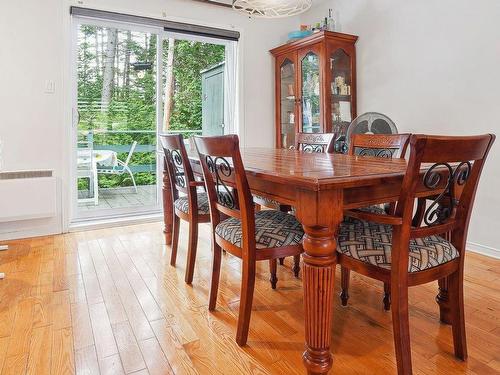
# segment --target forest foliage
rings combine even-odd
[[[156,183],[156,149],[157,104],[161,108],[165,99],[165,83],[168,72],[165,64],[159,67],[157,61],[158,36],[154,34],[113,29],[89,25],[81,25],[78,33],[77,82],[78,88],[79,140],[85,140],[92,131],[94,147],[104,149],[116,149],[121,145],[118,156],[119,160],[126,160],[127,150],[134,141],[138,141],[138,147],[130,163],[138,172],[134,174],[138,185]],[[225,47],[220,45],[183,40],[175,40],[172,71],[173,77],[172,110],[168,126],[163,127],[172,130],[188,130],[199,131],[202,127],[202,88],[201,71],[224,61]],[[126,174],[121,176],[111,175],[99,175],[99,187],[131,186],[131,179]],[[161,93],[162,103],[156,103],[157,78],[157,69],[161,69]],[[162,62],[167,61],[168,39],[164,39],[162,47]],[[83,180],[79,182],[79,188],[84,188],[87,184]]]

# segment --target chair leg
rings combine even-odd
[[[391,305],[391,288],[390,283],[384,283],[384,296],[383,300],[384,308],[385,311],[390,311]]]
[[[255,270],[256,266],[255,261],[251,262],[243,260],[242,271],[242,277],[241,292],[239,312],[237,330],[236,339],[238,346],[244,346],[247,342],[252,306],[255,281]]]
[[[295,277],[297,278],[299,277],[300,269],[300,262],[301,256],[300,254],[298,255],[294,255],[294,265],[292,269],[293,272]]]
[[[346,306],[349,298],[349,293],[348,293],[350,277],[350,271],[348,268],[341,266],[341,290],[340,297],[342,306]]]
[[[128,166],[126,168],[132,180],[136,195],[138,192],[138,190],[136,184],[135,179],[132,172]]]
[[[393,331],[397,365],[398,375],[411,375],[412,373],[411,353],[409,327],[408,300],[408,285],[401,286],[391,283],[392,309],[392,313]]]
[[[463,274],[459,271],[457,271],[448,277],[448,290],[450,302],[451,321],[452,327],[454,347],[455,356],[462,360],[467,360],[467,348],[465,326],[464,306],[463,295]]]
[[[187,284],[191,284],[193,279],[197,251],[198,233],[198,223],[193,220],[189,222],[189,235],[188,246],[187,261],[185,277],[185,281]]]
[[[279,263],[280,265],[284,265],[284,261],[285,259],[286,258],[283,257],[279,258]]]
[[[179,238],[180,224],[180,219],[174,212],[173,219],[172,240],[171,248],[171,252],[170,265],[175,267],[178,247]]]
[[[220,278],[221,258],[222,252],[220,247],[213,239],[213,252],[212,267],[211,286],[209,298],[209,311],[215,311],[217,298],[219,282]]]
[[[440,313],[440,321],[444,324],[451,324],[451,317],[450,300],[448,290],[448,277],[444,277],[446,278],[439,279],[438,282],[439,287],[437,296],[436,297],[436,301],[439,307]]]
[[[99,190],[98,185],[98,177],[97,170],[94,170],[93,175],[93,182],[92,180],[93,186],[93,195],[94,205],[97,206],[98,206],[99,193],[98,190]]]
[[[270,259],[269,262],[270,274],[271,272],[270,280],[272,289],[276,289],[277,281],[278,281],[277,274],[277,260],[275,259]]]

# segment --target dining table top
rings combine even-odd
[[[306,153],[291,149],[252,148],[240,148],[244,166],[247,174],[273,181],[279,183],[317,190],[334,187],[364,186],[376,183],[380,183],[380,179],[400,179],[406,173],[407,163],[404,159],[394,159],[364,156],[354,156],[342,154],[320,153]],[[187,153],[193,162],[199,158],[196,151],[191,149]]]

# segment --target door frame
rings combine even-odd
[[[78,29],[80,25],[91,25],[103,27],[111,27],[124,30],[155,34],[157,38],[156,65],[156,135],[157,141],[161,123],[162,104],[161,101],[161,86],[162,70],[160,66],[162,55],[162,45],[161,41],[163,29],[156,27],[117,22],[101,19],[73,16],[71,23],[71,47],[70,70],[70,84],[68,85],[70,90],[70,108],[71,115],[69,136],[70,140],[69,159],[69,198],[70,202],[69,207],[68,228],[76,224],[114,218],[119,218],[149,214],[160,214],[162,207],[162,166],[160,156],[157,152],[156,161],[156,204],[138,207],[130,207],[110,209],[97,209],[93,210],[88,214],[83,214],[78,210],[77,189],[77,177],[76,173],[77,163],[77,153],[76,147],[78,134],[77,121],[77,102],[78,96],[77,87],[78,73],[77,68],[78,46]]]
[[[238,54],[239,49],[238,46],[239,42],[209,37],[168,31],[163,31],[162,36],[164,40],[172,37],[178,40],[186,40],[225,46],[224,92],[224,134],[237,134],[242,137],[240,115],[238,112],[239,102],[241,98],[239,87],[239,76],[241,73],[237,66],[239,61]]]

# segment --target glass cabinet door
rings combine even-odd
[[[330,74],[331,80],[330,84],[331,96],[331,110],[332,132],[342,137],[345,133],[352,120],[352,95],[351,91],[352,85],[351,57],[342,49],[337,49],[330,54]]]
[[[313,52],[309,52],[300,60],[301,68],[301,121],[301,132],[310,133],[317,133],[321,132],[320,113],[320,71],[319,56]]]
[[[280,117],[280,133],[281,141],[280,143],[282,148],[289,148],[295,144],[295,118],[296,114],[295,105],[296,101],[295,90],[296,90],[295,83],[295,64],[290,59],[286,58],[285,59],[280,66],[280,106],[281,110]]]

